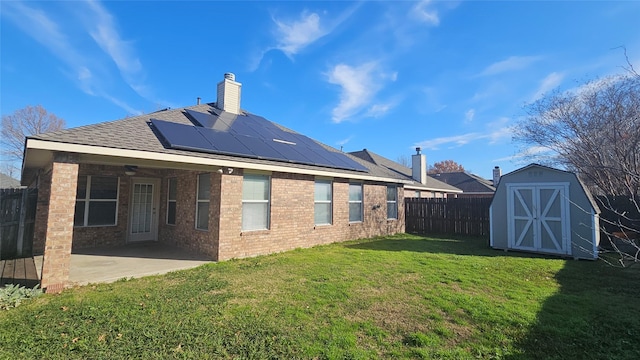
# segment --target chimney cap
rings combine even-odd
[[[417,147],[415,148],[418,155],[422,154],[421,153],[421,147]]]
[[[229,72],[224,74],[224,79],[228,80],[235,81],[235,75],[236,74],[232,73]]]

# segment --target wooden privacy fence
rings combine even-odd
[[[0,189],[0,260],[23,258],[32,256],[33,239],[36,209],[37,199],[37,189],[17,188],[19,189]]]
[[[405,198],[405,213],[406,231],[410,233],[454,235],[489,236],[490,227],[489,214],[489,209],[492,198]]]

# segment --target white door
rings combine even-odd
[[[137,178],[132,179],[132,186],[130,203],[129,234],[128,238],[130,242],[145,241],[153,241],[157,240],[158,224],[159,186],[159,179]]]
[[[507,189],[508,211],[508,225],[509,247],[514,249],[561,254],[570,254],[570,231],[568,192],[568,184],[560,184],[528,185],[508,185]]]

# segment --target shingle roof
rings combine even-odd
[[[447,191],[459,192],[461,190],[456,187],[438,180],[432,177],[428,177],[426,185],[420,184],[412,179],[412,169],[389,159],[374,153],[366,149],[359,151],[349,152],[349,154],[377,165],[395,173],[395,174],[403,176],[408,180],[414,181],[412,185],[419,187],[424,187],[425,189]]]
[[[451,173],[430,174],[429,176],[433,177],[441,181],[454,186],[460,189],[465,193],[492,193],[496,191],[491,182],[474,174],[466,172],[449,172]]]
[[[209,159],[229,160],[233,161],[259,164],[284,166],[301,169],[325,169],[335,173],[346,174],[358,174],[362,176],[362,172],[283,162],[272,160],[246,158],[229,155],[208,153],[173,149],[164,146],[159,136],[155,134],[149,123],[152,118],[187,125],[194,125],[186,114],[186,109],[206,113],[212,111],[215,103],[197,105],[176,109],[162,110],[148,114],[95,124],[30,136],[29,139],[71,144],[94,146],[115,149],[135,150],[165,154],[179,155]],[[406,182],[407,178],[391,170],[346,153],[341,153],[367,168],[369,176],[401,180]],[[340,152],[339,150],[318,142],[322,146],[331,151]],[[278,124],[274,124],[286,131],[295,132]]]

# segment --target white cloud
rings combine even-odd
[[[377,103],[368,108],[368,109],[365,115],[365,116],[370,117],[380,117],[382,116],[392,109],[396,105],[393,103]]]
[[[342,147],[343,146],[350,142],[353,138],[353,136],[350,136],[342,140],[336,142],[336,144]]]
[[[102,84],[109,75],[104,73],[102,64],[92,56],[88,54],[90,50],[75,48],[73,42],[79,33],[72,28],[75,24],[75,19],[69,16],[58,15],[58,21],[54,20],[55,16],[53,12],[49,14],[34,5],[29,6],[22,2],[3,2],[3,16],[7,16],[16,26],[46,48],[67,67],[64,71],[76,84],[82,91],[90,95],[102,97],[122,108],[131,114],[137,114],[142,112],[135,109],[124,102],[107,93],[103,88]],[[109,35],[108,28],[102,30],[107,40]],[[88,14],[82,12],[77,17],[84,19]],[[99,5],[89,1],[90,6],[94,7]],[[127,63],[119,60],[119,66]],[[81,8],[74,4],[74,9]]]
[[[320,16],[316,13],[308,13],[304,12],[300,15],[300,19],[288,23],[284,21],[273,19],[277,27],[277,39],[278,43],[277,48],[284,52],[287,56],[291,57],[296,54],[305,47],[327,34],[327,30],[322,28],[320,21]]]
[[[113,16],[97,1],[86,1],[89,11],[83,12],[82,17],[91,37],[98,45],[111,59],[116,65],[126,83],[137,93],[142,97],[155,102],[165,102],[154,99],[149,88],[144,82],[144,70],[141,62],[137,55],[134,47],[130,41],[125,41],[120,34]]]
[[[338,64],[331,69],[327,75],[327,79],[329,83],[341,86],[340,102],[332,111],[332,119],[334,123],[339,123],[355,115],[372,102],[375,96],[382,87],[382,83],[387,79],[393,80],[397,76],[383,73],[376,62],[369,62],[355,67],[344,64]],[[365,116],[379,116],[391,108],[392,104],[388,103],[386,104],[382,103],[371,106]]]
[[[8,17],[14,24],[27,34],[46,48],[72,68],[80,69],[84,60],[82,54],[75,49],[70,45],[68,37],[64,34],[59,25],[48,16],[43,10],[28,6],[22,2],[8,1],[10,2],[3,2],[2,9],[3,15]]]
[[[252,69],[257,68],[265,54],[272,49],[276,49],[280,50],[286,55],[291,58],[313,43],[331,33],[342,23],[352,15],[362,4],[359,2],[344,11],[334,18],[321,17],[317,12],[304,11],[300,13],[299,18],[294,20],[284,20],[271,17],[276,26],[275,33],[275,37],[276,45],[268,47],[264,50],[258,52],[259,56],[252,62]]]
[[[564,74],[553,72],[545,77],[541,82],[539,87],[533,97],[534,101],[538,99],[548,92],[558,87],[564,78]]]
[[[465,122],[467,122],[468,123],[473,121],[475,116],[475,109],[469,109],[465,114]]]
[[[480,133],[469,133],[465,134],[447,137],[441,137],[433,139],[421,141],[414,146],[419,146],[424,149],[433,150],[438,150],[443,145],[451,144],[450,147],[458,147],[462,146],[470,142],[486,137]]]
[[[492,64],[485,68],[478,76],[488,76],[495,75],[506,72],[519,70],[524,69],[542,58],[538,56],[512,56],[506,59]]]
[[[508,125],[509,119],[507,118],[501,118],[496,121],[486,125],[489,131],[483,132],[474,132],[447,137],[441,137],[433,139],[425,140],[414,145],[430,150],[437,150],[446,145],[447,148],[457,148],[476,141],[483,140],[488,140],[489,145],[494,144],[503,139],[512,137],[512,127]]]
[[[523,164],[528,163],[535,159],[536,161],[543,162],[554,158],[555,153],[552,149],[542,146],[532,146],[521,151],[511,156],[504,157],[492,160],[495,162],[509,161],[513,162],[517,164]]]
[[[428,0],[422,0],[417,3],[411,10],[411,15],[415,18],[429,25],[434,26],[438,26],[440,22],[438,11],[432,7],[434,1]]]

